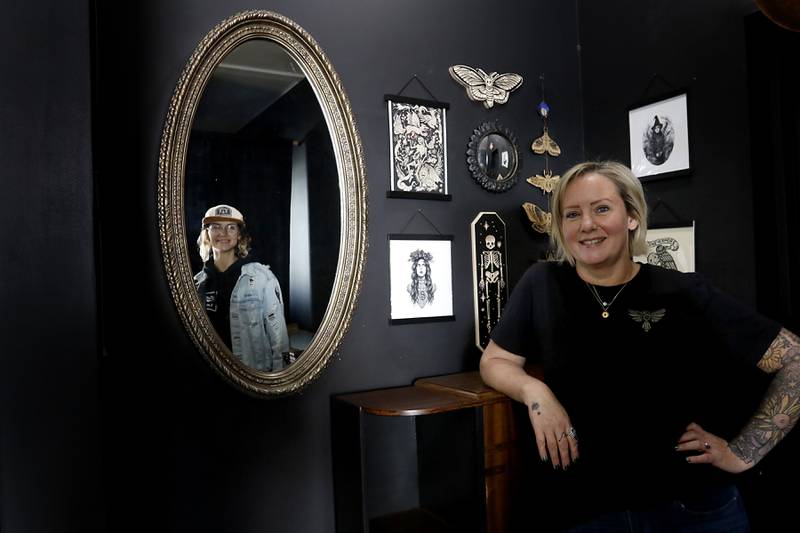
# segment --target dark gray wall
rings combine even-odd
[[[100,486],[96,301],[94,266],[90,106],[89,15],[87,3],[48,1],[5,6],[0,23],[0,122],[3,131],[0,146],[0,179],[2,184],[0,222],[4,238],[0,271],[0,302],[4,305],[0,322],[0,529],[5,533],[37,531],[100,531],[104,514]]]
[[[639,98],[654,69],[675,84],[693,88],[692,120],[697,120],[694,175],[648,185],[648,190],[698,222],[698,266],[725,288],[747,300],[753,300],[748,161],[742,15],[752,8],[749,1],[605,3],[580,2],[584,87],[579,88],[576,7],[563,2],[495,2],[490,19],[482,2],[289,2],[148,1],[127,5],[97,0],[88,7],[47,1],[6,11],[2,24],[4,77],[0,110],[5,135],[0,147],[5,207],[0,214],[6,232],[24,228],[4,254],[0,298],[8,308],[1,323],[0,518],[3,531],[100,531],[107,513],[109,531],[333,531],[329,397],[340,392],[409,384],[415,377],[474,369],[479,355],[472,347],[468,223],[479,210],[498,210],[508,223],[512,281],[539,255],[544,241],[526,228],[519,205],[544,199],[523,181],[509,193],[495,195],[482,191],[467,174],[462,153],[472,128],[484,120],[498,118],[518,134],[525,157],[522,178],[540,170],[541,160],[527,149],[539,133],[537,76],[544,71],[552,114],[551,133],[565,151],[552,165],[557,173],[583,157],[580,104],[586,108],[586,155],[627,158],[626,106]],[[364,145],[370,190],[370,249],[360,303],[339,354],[317,382],[299,395],[275,401],[254,400],[234,390],[213,374],[184,334],[169,297],[158,250],[155,189],[161,128],[175,82],[194,47],[211,27],[234,12],[253,7],[275,10],[289,16],[313,34],[334,63],[351,98]],[[383,93],[397,91],[416,73],[439,99],[451,102],[448,124],[451,203],[385,199],[389,171]],[[386,234],[399,231],[419,207],[443,233],[454,233],[455,322],[388,327]],[[521,73],[527,80],[506,105],[487,111],[469,100],[445,71],[455,62]],[[89,21],[96,20],[95,80],[89,104]],[[97,334],[105,354],[100,363],[102,420],[98,420]],[[95,307],[95,256],[101,266],[99,307]],[[92,215],[92,150],[98,194],[97,208]],[[408,230],[433,231],[418,217]],[[426,97],[413,83],[406,95]],[[93,222],[100,234],[93,247]],[[90,114],[96,130],[90,143]]]
[[[477,0],[428,2],[219,1],[128,2],[122,9],[113,2],[98,2],[97,109],[102,117],[96,145],[103,248],[102,263],[105,358],[103,364],[107,490],[111,496],[110,512],[113,531],[150,529],[156,512],[168,517],[164,529],[172,531],[216,531],[331,532],[334,524],[330,441],[329,398],[337,393],[409,384],[418,377],[476,369],[479,353],[472,345],[472,315],[469,223],[481,209],[498,211],[508,224],[510,275],[514,281],[539,254],[544,240],[526,228],[521,203],[544,199],[524,178],[542,170],[542,158],[529,152],[530,143],[543,129],[535,110],[540,98],[537,77],[545,72],[552,114],[551,131],[565,154],[550,164],[557,173],[582,157],[575,4],[564,2],[495,2],[487,15],[486,4]],[[172,304],[161,265],[156,222],[156,182],[160,135],[172,92],[187,59],[206,32],[229,15],[246,8],[269,8],[293,19],[313,35],[331,59],[349,95],[363,140],[369,186],[369,252],[359,305],[341,349],[321,378],[297,396],[271,401],[256,400],[234,390],[213,374],[185,334]],[[452,104],[448,116],[448,156],[451,203],[385,199],[389,177],[385,93],[396,93],[415,73],[439,100]],[[388,326],[387,234],[400,232],[419,208],[442,233],[454,235],[455,322]],[[482,190],[467,172],[464,153],[472,129],[488,119],[498,119],[518,134],[524,159],[521,181],[511,192],[497,195]],[[505,105],[489,110],[467,99],[464,90],[448,76],[447,67],[459,63],[522,74],[526,80]],[[422,217],[416,217],[407,232],[435,232]],[[427,98],[426,92],[413,82],[404,95]]]
[[[751,0],[713,0],[701,2],[654,0],[633,3],[617,0],[602,3],[579,0],[583,96],[585,119],[586,158],[613,158],[629,163],[628,108],[645,98],[656,98],[674,88],[689,88],[690,149],[693,171],[689,176],[646,182],[645,189],[651,206],[660,198],[683,218],[696,221],[696,269],[706,274],[724,289],[750,303],[755,303],[753,211],[752,207],[744,16],[756,9]],[[667,209],[658,208],[650,222],[667,223],[675,221]],[[650,84],[654,74],[660,76]]]
[[[654,98],[670,90],[669,84],[690,89],[689,115],[693,174],[644,183],[651,205],[660,197],[683,218],[696,220],[696,267],[718,286],[787,325],[796,322],[797,317],[786,315],[791,305],[764,305],[778,300],[774,295],[779,280],[791,279],[785,252],[778,261],[767,255],[792,248],[784,227],[775,227],[785,214],[764,211],[791,204],[791,197],[762,200],[760,211],[753,208],[753,193],[765,189],[761,196],[795,190],[790,180],[796,176],[797,114],[793,97],[784,98],[792,104],[783,109],[785,125],[768,117],[779,109],[769,98],[776,98],[778,77],[771,72],[796,70],[790,40],[764,39],[767,34],[753,34],[760,41],[750,56],[757,64],[748,65],[745,16],[770,24],[749,0],[710,0],[702,2],[653,0],[639,2],[578,0],[579,11],[586,152],[588,158],[615,158],[629,162],[627,107],[640,100],[654,73],[668,82],[655,81],[646,96]],[[797,458],[798,434],[794,432],[755,468],[739,477],[754,531],[779,531],[786,523],[773,510],[793,505],[790,495],[779,489],[794,481],[800,469]],[[750,384],[740,396],[758,398],[763,384]],[[672,223],[669,212],[660,208],[650,221]],[[748,94],[748,82],[756,87],[755,93],[769,96],[762,101]],[[766,70],[771,75],[748,80],[748,73]],[[759,119],[762,128],[750,128],[751,113]],[[773,180],[779,171],[785,174],[786,186]],[[780,158],[776,148],[786,146],[785,160]],[[754,216],[759,218],[761,233],[755,234]],[[774,142],[765,142],[760,135],[776,135]],[[756,276],[756,263],[761,267],[761,284]]]

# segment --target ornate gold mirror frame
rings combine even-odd
[[[187,332],[215,370],[227,380],[251,395],[269,397],[291,394],[308,385],[327,365],[349,326],[360,289],[366,253],[367,233],[367,190],[362,146],[350,104],[338,76],[326,55],[312,37],[294,22],[273,12],[257,10],[240,13],[222,22],[208,33],[192,54],[176,86],[165,121],[159,157],[158,192],[158,213],[161,247],[167,280],[175,306]],[[190,266],[184,213],[186,155],[193,120],[205,87],[214,70],[228,53],[241,43],[253,39],[265,39],[278,43],[301,68],[312,86],[322,109],[330,133],[338,169],[341,212],[340,242],[337,269],[327,309],[316,333],[301,357],[280,372],[268,373],[249,368],[235,358],[216,333],[197,294]]]

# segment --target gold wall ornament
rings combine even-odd
[[[546,153],[554,157],[561,155],[561,149],[557,143],[550,137],[548,129],[546,125],[542,136],[534,140],[531,146],[532,151],[537,154],[542,154]]]
[[[452,78],[465,88],[470,100],[482,102],[486,109],[491,109],[495,104],[502,104],[506,103],[511,92],[520,87],[523,82],[523,77],[518,74],[512,73],[499,74],[495,71],[488,74],[483,70],[465,65],[454,65],[448,69]]]
[[[540,189],[544,192],[549,194],[553,191],[560,179],[560,175],[553,175],[551,169],[547,168],[543,171],[543,174],[538,174],[534,176],[527,178],[528,183]]]
[[[550,107],[544,99],[544,77],[540,76],[542,96],[542,100],[537,107],[537,111],[543,122],[543,135],[533,141],[531,148],[534,153],[539,154],[548,154],[554,157],[558,157],[561,153],[561,149],[555,141],[550,137],[548,125]]]
[[[159,154],[157,187],[158,219],[163,265],[174,305],[187,333],[215,371],[230,383],[248,394],[260,397],[277,397],[297,392],[311,383],[331,360],[349,326],[362,284],[367,244],[367,185],[362,145],[349,100],[338,76],[328,58],[310,34],[288,18],[270,11],[253,10],[237,14],[221,22],[205,36],[191,55],[177,83],[166,115]],[[254,40],[274,42],[297,64],[313,90],[332,141],[339,192],[339,244],[337,265],[326,309],[311,339],[297,360],[279,372],[265,372],[248,367],[235,357],[216,332],[208,317],[195,287],[189,256],[190,250],[197,250],[193,242],[200,227],[185,227],[186,167],[190,136],[201,99],[213,74],[228,54],[242,44]]]
[[[537,205],[530,202],[525,202],[522,206],[534,230],[540,233],[549,234],[551,230],[552,218],[552,214],[539,208]]]

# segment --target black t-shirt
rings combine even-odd
[[[231,350],[230,311],[230,300],[233,289],[241,273],[241,269],[244,263],[242,259],[238,259],[227,269],[223,272],[219,272],[215,266],[212,258],[204,264],[203,270],[207,275],[206,279],[198,285],[197,289],[207,314],[216,331],[227,347]]]
[[[570,510],[591,509],[595,512],[643,506],[662,500],[669,500],[710,485],[732,482],[729,476],[709,465],[691,465],[674,448],[689,422],[695,422],[726,440],[735,436],[758,405],[742,400],[753,396],[742,392],[742,384],[761,372],[755,366],[779,332],[780,326],[719,291],[700,276],[644,265],[626,287],[596,287],[602,300],[609,302],[618,294],[606,318],[587,284],[578,277],[575,269],[566,264],[540,263],[530,268],[516,286],[500,320],[491,333],[498,346],[543,366],[544,380],[567,411],[580,439],[580,459],[564,473],[551,471],[541,480],[571,502]]]

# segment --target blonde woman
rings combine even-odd
[[[641,183],[626,166],[615,162],[588,162],[577,165],[563,175],[552,197],[552,237],[560,262],[534,264],[517,284],[479,364],[485,382],[526,405],[541,463],[553,466],[532,481],[540,491],[540,508],[556,513],[555,523],[572,531],[748,532],[747,515],[735,486],[736,474],[751,468],[792,429],[800,413],[800,343],[795,335],[714,288],[704,277],[634,262],[632,257],[646,251],[647,209]],[[743,391],[733,384],[759,370],[775,374],[760,406],[742,403]],[[526,360],[542,365],[543,381],[527,375],[522,368]]]

